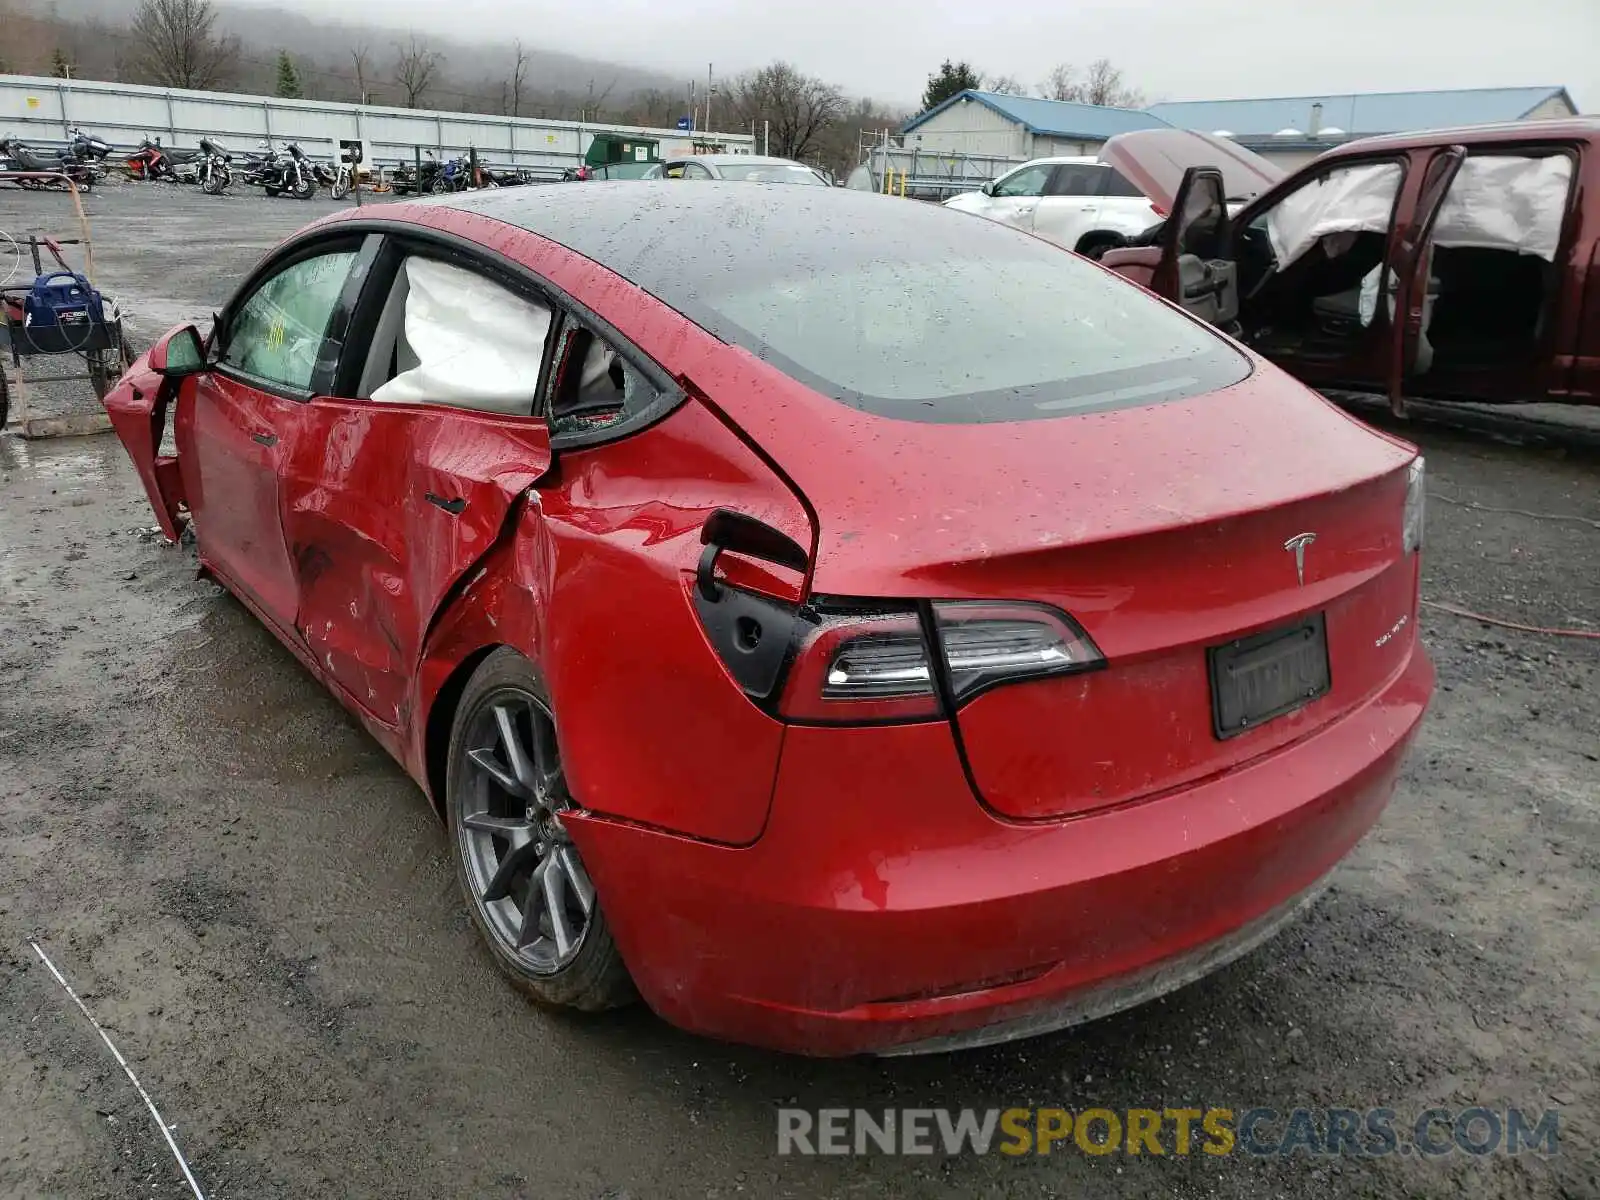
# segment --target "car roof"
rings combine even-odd
[[[1320,158],[1324,159],[1369,153],[1376,150],[1417,148],[1458,143],[1466,145],[1507,142],[1593,140],[1600,136],[1600,117],[1575,117],[1500,123],[1382,135],[1348,142],[1326,152]]]
[[[696,162],[713,165],[724,164],[780,165],[806,166],[795,160],[780,157],[743,154],[701,154],[697,155],[674,156],[665,161],[675,162]]]
[[[463,192],[395,204],[395,216],[403,219],[407,205],[474,212],[551,240],[597,263],[673,305],[684,292],[722,287],[732,270],[749,263],[780,273],[786,263],[826,268],[831,261],[858,258],[866,252],[892,262],[925,257],[928,246],[959,241],[967,251],[981,253],[987,239],[1028,238],[1032,236],[935,205],[838,188],[804,188],[778,182],[751,182],[735,188],[686,188],[673,180],[597,181],[578,188],[550,185]]]
[[[1055,156],[1032,159],[1017,166],[1014,170],[1040,165],[1097,165],[1099,161],[1095,156],[1085,155],[1074,155],[1070,156]]]

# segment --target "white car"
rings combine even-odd
[[[1030,231],[1068,249],[1096,259],[1107,250],[1122,246],[1163,220],[1164,216],[1125,175],[1093,157],[1049,157],[1030,161],[984,185],[980,191],[960,194],[944,202],[946,207],[967,212]]]

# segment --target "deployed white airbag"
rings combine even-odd
[[[1387,233],[1402,176],[1401,167],[1393,162],[1338,169],[1289,195],[1268,212],[1268,234],[1279,272],[1297,260],[1327,234],[1367,232]]]
[[[440,403],[511,415],[530,415],[537,389],[545,341],[551,320],[549,309],[515,295],[471,271],[429,259],[413,257],[404,264],[408,285],[403,336],[417,363],[372,391],[372,400],[397,403]]]
[[[1470,156],[1463,162],[1441,208],[1433,234],[1433,243],[1439,247],[1502,249],[1533,255],[1554,262],[1570,187],[1572,163],[1567,156],[1558,154],[1539,157],[1500,155]]]

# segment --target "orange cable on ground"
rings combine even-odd
[[[1596,640],[1600,640],[1600,630],[1585,630],[1539,627],[1488,616],[1470,610],[1439,602],[1421,600],[1423,606],[1491,625],[1535,634]]]

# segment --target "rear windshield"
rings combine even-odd
[[[720,163],[716,168],[722,178],[728,180],[791,183],[820,186],[826,186],[825,181],[814,171],[807,167],[796,164],[740,164]]]
[[[1189,397],[1234,384],[1249,374],[1250,362],[1219,337],[1104,270],[1048,243],[972,216],[940,210],[953,226],[932,228],[919,212],[915,224],[945,236],[875,254],[866,246],[843,247],[827,261],[782,254],[727,270],[719,287],[715,273],[678,304],[702,324],[827,396],[877,415],[936,422],[1013,421],[1150,404]]]

